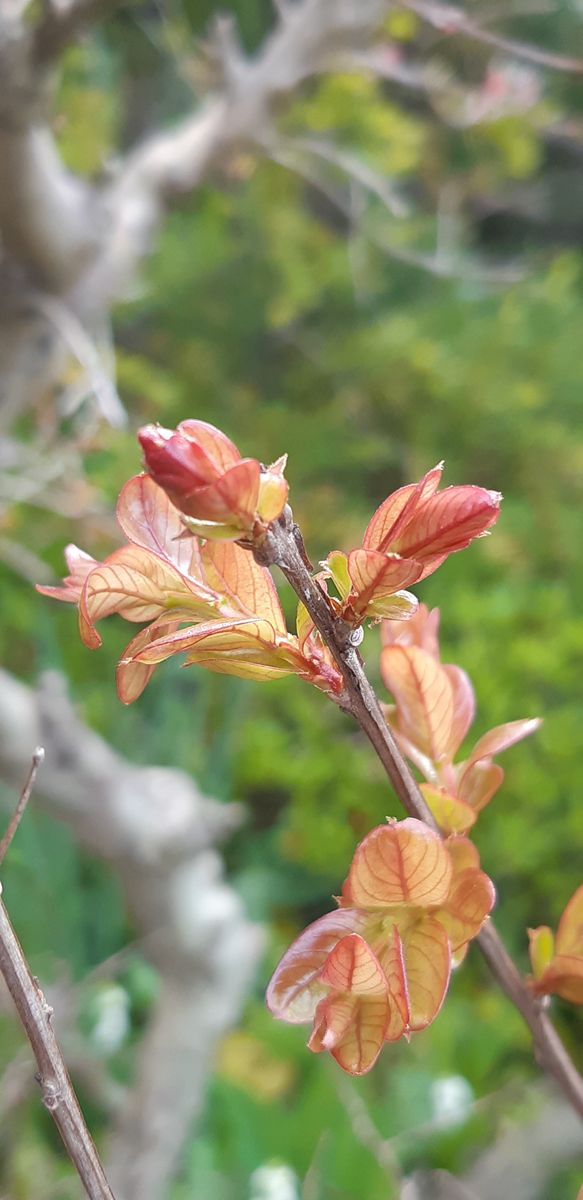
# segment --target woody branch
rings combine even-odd
[[[299,528],[294,524],[291,508],[287,507],[281,519],[272,525],[260,553],[260,562],[278,566],[305,607],[342,673],[349,710],[371,743],[400,801],[409,815],[424,821],[434,830],[439,831],[415,780],[403,758],[384,717],[378,700],[365,672],[353,631],[334,614],[326,596],[310,573]],[[524,1019],[532,1034],[535,1057],[541,1068],[555,1080],[579,1116],[583,1119],[583,1081],[540,1001],[532,995],[505,947],[490,919],[476,939],[490,970],[502,989]]]

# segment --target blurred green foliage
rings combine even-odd
[[[581,878],[583,835],[579,800],[582,654],[580,526],[583,438],[579,416],[583,272],[577,251],[530,248],[526,277],[508,286],[493,286],[478,266],[498,253],[477,222],[464,226],[463,243],[477,252],[444,280],[379,250],[379,232],[396,246],[426,249],[436,232],[429,206],[399,227],[373,196],[355,225],[304,178],[279,164],[241,155],[219,187],[206,188],[170,218],[146,271],[142,295],[116,312],[119,388],[135,425],[156,418],[168,426],[192,414],[223,427],[245,452],[267,461],[288,450],[292,501],[314,560],[357,542],[372,509],[393,489],[446,458],[446,483],[481,483],[505,493],[503,515],[494,535],[452,559],[417,591],[425,603],[441,606],[444,657],[469,671],[478,697],[477,732],[518,716],[543,715],[545,723],[537,737],[507,753],[505,787],[478,823],[475,839],[499,893],[497,923],[526,971],[526,926],[555,922]],[[85,718],[132,760],[181,765],[216,797],[245,801],[249,821],[227,850],[229,871],[253,918],[270,923],[269,952],[241,1028],[227,1040],[200,1130],[189,1145],[172,1200],[242,1200],[253,1195],[255,1173],[267,1162],[288,1164],[309,1196],[387,1198],[393,1187],[373,1151],[354,1134],[363,1104],[405,1170],[422,1164],[462,1171],[505,1122],[529,1117],[524,1085],[537,1077],[525,1028],[491,981],[475,949],[454,981],[444,1011],[430,1032],[386,1053],[372,1077],[353,1083],[304,1051],[304,1031],[279,1027],[265,1013],[261,994],[270,970],[296,930],[325,910],[341,883],[355,844],[371,826],[400,811],[375,760],[345,717],[293,679],[262,687],[163,666],[139,703],[126,711],[114,699],[114,663],[128,632],[119,625],[106,631],[104,649],[92,656],[77,639],[74,614],[35,595],[29,584],[2,567],[1,661],[27,680],[50,666],[64,671]],[[434,198],[451,178],[502,191],[512,179],[538,181],[550,169],[543,134],[551,109],[577,102],[563,80],[549,84],[548,107],[455,133],[371,78],[346,75],[312,85],[282,120],[286,134],[324,134],[415,194]],[[62,827],[32,810],[20,830],[3,879],[15,920],[35,970],[46,978],[68,978],[78,986],[80,1023],[90,1044],[97,996],[87,973],[132,938],[115,878],[104,865],[87,860]],[[94,173],[128,124],[121,88],[129,63],[155,62],[163,79],[175,45],[172,22],[163,30],[125,15],[69,58],[60,90],[62,151],[73,169]],[[63,1182],[63,1196],[75,1193],[48,1123],[33,1104],[16,1117],[28,1154],[10,1155],[10,1175],[3,1182],[13,1200],[34,1197],[39,1170]],[[113,544],[104,530],[20,505],[11,510],[8,532],[60,571],[62,546],[73,539],[98,556]],[[119,486],[141,465],[133,436],[102,428],[86,461],[90,480],[113,505]],[[138,953],[117,981],[129,997],[129,1033],[109,1064],[114,1077],[128,1077],[132,1049],[157,989]],[[471,1116],[440,1131],[430,1125],[439,1110],[435,1083],[461,1075],[480,1103]],[[272,18],[267,3],[237,4],[245,42],[256,46]],[[203,30],[216,5],[185,3],[177,29]],[[568,1045],[576,1053],[581,1018],[559,1003],[555,1015]],[[551,1200],[573,1200],[577,1174],[565,1172]],[[378,640],[373,630],[365,643],[366,664],[377,682]],[[0,1062],[9,1060],[14,1027],[0,1021]],[[161,94],[153,89],[151,110],[164,116]],[[416,26],[403,22],[399,36],[416,37]],[[166,103],[181,104],[182,84]],[[293,598],[282,589],[290,619]]]

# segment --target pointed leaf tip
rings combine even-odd
[[[349,992],[359,996],[384,995],[387,991],[387,981],[373,951],[365,940],[358,933],[351,933],[342,938],[331,951],[320,974],[320,981],[336,992]]]

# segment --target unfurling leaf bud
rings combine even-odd
[[[185,525],[199,536],[212,539],[251,540],[261,535],[269,523],[280,516],[287,499],[287,484],[283,476],[285,458],[280,459],[270,467],[263,470],[257,460],[242,458],[233,443],[220,431],[201,420],[185,420],[173,431],[153,424],[142,428],[138,434],[148,472],[185,518]]]

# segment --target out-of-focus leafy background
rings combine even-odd
[[[580,412],[583,275],[581,256],[581,154],[556,127],[580,129],[581,92],[573,78],[494,58],[482,46],[466,43],[427,49],[452,64],[468,95],[483,95],[486,63],[527,95],[522,104],[491,108],[464,129],[448,118],[466,100],[449,93],[438,113],[421,92],[395,89],[371,73],[334,75],[309,86],[281,118],[285,136],[328,139],[390,182],[412,211],[399,222],[362,183],[332,174],[343,204],[290,166],[247,153],[170,217],[136,296],[115,313],[119,389],[134,427],[152,419],[169,426],[193,414],[221,426],[245,452],[267,461],[288,450],[292,501],[313,557],[356,543],[372,509],[393,489],[446,458],[446,483],[479,483],[504,492],[503,516],[494,534],[451,560],[417,591],[426,604],[441,606],[444,659],[461,664],[473,678],[478,700],[477,732],[521,716],[543,715],[541,733],[505,756],[506,783],[477,826],[476,842],[498,889],[497,923],[522,969],[527,970],[526,926],[555,922],[581,878],[580,756],[582,651],[580,526],[583,443]],[[1,651],[4,666],[31,682],[47,667],[64,671],[83,717],[132,760],[182,766],[214,797],[245,802],[249,819],[227,848],[228,872],[253,919],[268,924],[268,949],[240,1027],[225,1039],[201,1124],[190,1140],[171,1200],[317,1197],[382,1199],[393,1194],[391,1156],[378,1150],[386,1138],[400,1167],[439,1166],[460,1174],[507,1126],[529,1121],[536,1070],[524,1025],[491,980],[475,948],[453,982],[444,1011],[429,1032],[385,1051],[379,1067],[364,1081],[343,1080],[333,1065],[306,1053],[304,1031],[275,1024],[264,1010],[263,991],[270,970],[296,931],[325,910],[340,886],[355,844],[373,824],[402,813],[372,755],[345,717],[293,679],[262,687],[165,665],[136,706],[124,710],[114,696],[114,665],[127,630],[113,624],[98,655],[81,647],[73,612],[38,596],[18,573],[3,565]],[[125,1080],[157,986],[138,946],[109,983],[85,981],[96,966],[133,940],[114,875],[79,851],[65,829],[31,808],[4,871],[12,916],[39,976],[68,977],[77,990],[77,1021],[90,1048],[105,1003],[119,1006],[119,1033],[105,1059],[112,1079]],[[126,12],[67,54],[59,99],[58,132],[68,164],[91,175],[114,147],[181,111],[188,88],[188,44],[204,31],[216,5],[187,2],[172,18]],[[15,1200],[38,1196],[39,1170],[57,1195],[68,1170],[36,1098],[18,1112],[18,1149],[6,1153],[1,1192]],[[115,545],[102,520],[80,522],[21,503],[6,518],[9,535],[60,572],[62,546],[72,539],[97,556]],[[87,484],[113,505],[120,485],[141,466],[133,434],[102,425],[86,449]],[[513,31],[556,50],[571,50],[578,13],[568,2],[547,14],[520,17]],[[239,0],[234,6],[246,47],[259,44],[273,17],[266,3]],[[393,14],[386,31],[407,51],[423,34],[414,16]],[[555,1016],[571,1052],[580,1054],[581,1016],[558,1002]],[[551,1200],[574,1198],[580,1176],[571,1162],[552,1183]],[[0,1020],[0,1061],[10,1062],[14,1025]],[[366,663],[377,680],[377,634],[366,640]],[[99,1137],[106,1117],[90,1104],[90,1120]]]

